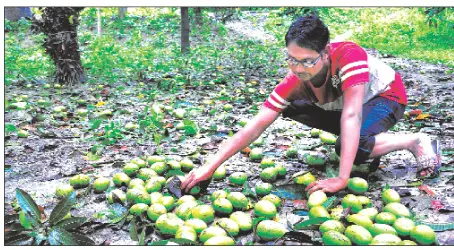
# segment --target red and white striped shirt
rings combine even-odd
[[[338,42],[336,43],[331,43],[330,57],[331,61],[331,68],[328,72],[328,82],[322,86],[324,94],[317,96],[313,92],[309,81],[301,81],[295,74],[290,71],[287,75],[275,88],[263,105],[277,112],[282,112],[293,100],[307,100],[326,110],[342,110],[343,102],[342,93],[350,87],[360,84],[367,84],[364,102],[365,103],[374,97],[379,95],[405,105],[407,104],[407,99],[404,85],[399,75],[392,68],[375,58],[367,54],[364,49],[352,42]]]

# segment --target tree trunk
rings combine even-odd
[[[119,19],[122,20],[125,18],[125,15],[127,11],[127,8],[125,7],[121,7],[119,8],[118,9]]]
[[[190,48],[189,34],[190,32],[189,19],[188,11],[188,7],[181,7],[181,51],[182,53],[186,53],[189,52]]]
[[[97,33],[98,37],[100,37],[102,32],[102,24],[101,13],[101,9],[99,8],[97,8]]]
[[[46,53],[50,55],[56,67],[55,80],[58,83],[68,84],[79,83],[83,74],[83,70],[81,65],[77,34],[77,28],[79,24],[79,14],[83,7],[47,7],[42,9],[43,14],[41,21],[34,21],[35,25],[40,27],[39,31],[43,32],[47,36],[44,41],[44,46]]]
[[[195,10],[195,14],[196,22],[199,27],[202,26],[203,26],[203,22],[202,11],[201,7],[195,7],[194,12]]]

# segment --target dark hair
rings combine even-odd
[[[329,41],[329,31],[326,25],[314,14],[309,14],[311,15],[302,16],[292,23],[285,37],[285,42],[287,47],[291,42],[295,42],[298,46],[314,50],[320,53],[325,47]]]

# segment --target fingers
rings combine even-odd
[[[307,191],[311,189],[311,188],[317,184],[317,182],[312,182],[314,183],[310,183],[305,189],[305,191]]]
[[[319,182],[314,182],[312,183],[306,187],[305,191],[309,191],[308,192],[309,195],[318,190],[322,188]]]
[[[192,180],[194,176],[194,175],[193,171],[191,171],[186,178],[181,184],[180,188],[183,190],[184,189],[188,186],[189,182],[190,184]]]
[[[305,190],[306,191],[308,192],[308,196],[309,195],[318,190],[320,190],[324,192],[331,192],[331,190],[329,186],[327,186],[329,183],[325,181],[321,180],[323,181],[320,181],[314,182],[308,185]]]
[[[194,181],[191,181],[186,187],[184,190],[185,193],[188,193],[191,189],[193,186],[196,186],[194,185],[198,183]]]

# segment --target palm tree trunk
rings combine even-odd
[[[36,22],[35,25],[39,26],[39,31],[42,31],[47,37],[44,42],[44,46],[46,53],[50,55],[56,67],[55,78],[55,82],[62,84],[68,84],[79,83],[81,78],[83,75],[83,70],[81,64],[79,48],[77,36],[77,29],[79,22],[79,14],[83,7],[47,7],[42,10],[43,14],[42,21]]]

